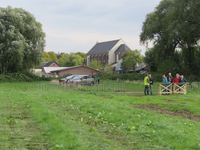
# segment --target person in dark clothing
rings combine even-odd
[[[186,83],[187,82],[183,75],[181,75],[180,78],[179,83]],[[183,86],[183,87],[186,92],[186,86]],[[182,88],[181,91],[183,91]],[[185,92],[184,94],[186,94]]]
[[[167,77],[168,82],[173,83],[173,78],[170,72]]]
[[[180,83],[186,83],[187,82],[183,75],[181,75],[179,82]]]
[[[100,84],[100,80],[98,76],[98,84]]]
[[[168,83],[173,83],[173,78],[170,72],[167,77]],[[171,86],[169,86],[169,88],[170,90]],[[172,92],[173,90],[173,85],[172,87]],[[168,91],[169,93],[169,89]]]
[[[153,88],[153,77],[152,79],[151,74],[149,74],[150,89],[151,95],[153,95],[153,90],[152,92]]]

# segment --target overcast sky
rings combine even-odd
[[[63,52],[67,53],[80,51],[86,53],[92,48],[97,41],[99,42],[119,39],[122,38],[125,42],[132,50],[141,48],[143,55],[146,49],[145,46],[141,46],[139,42],[139,37],[142,27],[143,22],[147,14],[154,11],[155,7],[159,4],[161,0],[0,0],[0,7],[6,7],[10,5],[12,7],[20,7],[28,11],[35,16],[36,20],[42,23],[44,32],[46,33],[46,46],[45,51]]]

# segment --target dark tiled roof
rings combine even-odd
[[[48,62],[41,62],[40,66],[38,68],[42,69]]]
[[[102,53],[106,53],[110,51],[117,43],[119,40],[113,40],[115,41],[110,41],[98,43],[87,53],[87,55],[96,54]]]
[[[49,66],[54,62],[55,63],[60,67],[60,66],[57,62],[53,61],[48,62],[46,65],[42,66],[44,67],[48,67]]]
[[[114,52],[124,52],[128,50],[132,50],[124,44],[120,45],[119,48]]]

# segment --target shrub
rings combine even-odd
[[[5,74],[0,74],[0,82],[26,82],[41,81],[48,81],[52,80],[52,78],[41,76],[43,77],[40,77],[30,72],[26,71],[22,72],[9,73]]]

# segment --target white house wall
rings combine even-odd
[[[42,69],[36,69],[32,68],[31,70],[30,68],[30,72],[34,73],[36,75],[40,76],[41,78],[42,74]]]
[[[115,62],[115,52],[119,47],[121,44],[125,44],[125,43],[121,38],[118,43],[109,51],[109,55],[108,64],[111,64]]]

